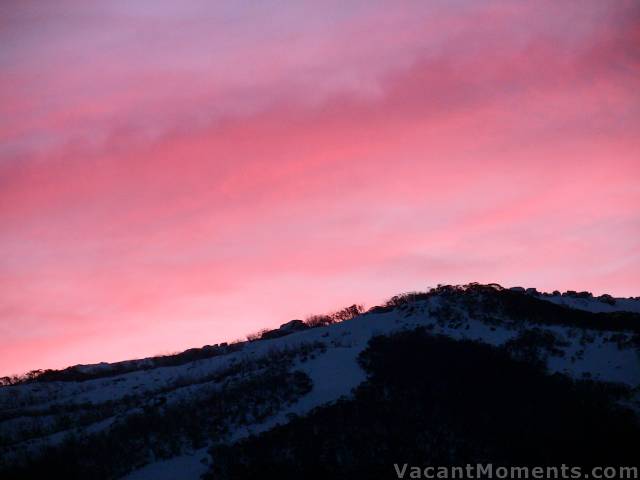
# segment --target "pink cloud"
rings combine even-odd
[[[633,2],[488,2],[373,3],[293,5],[276,10],[272,5],[204,7],[197,2],[179,8],[155,2],[147,8],[67,2],[42,10],[23,2],[3,7],[12,25],[0,37],[0,94],[6,113],[0,121],[0,289],[0,373],[138,356],[237,338],[252,330],[359,300],[372,304],[391,294],[444,282],[490,281],[631,295],[640,282],[639,151],[640,64],[636,49],[639,13]]]

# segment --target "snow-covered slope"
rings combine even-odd
[[[602,313],[619,312],[619,311],[640,313],[640,299],[632,298],[614,298],[612,303],[605,302],[597,298],[584,298],[567,295],[552,295],[550,296],[542,296],[541,299],[552,302],[559,305],[563,305],[570,308],[579,309],[596,313]]]
[[[512,287],[510,291],[526,294],[540,299],[571,308],[597,313],[627,312],[640,313],[640,297],[630,298],[616,298],[606,294],[601,296],[595,297],[589,292],[583,292],[569,291],[562,293],[556,291],[552,293],[539,292],[534,288]]]
[[[324,327],[302,330],[277,338],[244,343],[229,353],[174,366],[160,367],[83,381],[36,382],[0,388],[0,455],[8,462],[36,455],[42,447],[68,440],[70,435],[92,435],[125,425],[132,416],[184,407],[192,402],[222,398],[218,442],[233,442],[248,435],[258,433],[348,394],[366,378],[356,360],[373,336],[422,327],[433,333],[497,345],[506,345],[518,356],[524,346],[533,346],[550,371],[565,374],[577,379],[585,378],[618,383],[637,390],[640,385],[639,324],[628,318],[622,329],[618,323],[608,328],[605,318],[584,326],[554,318],[564,310],[554,310],[539,319],[521,319],[494,297],[490,287],[476,291],[436,291],[429,295],[411,296],[393,306],[378,308],[350,320]],[[127,479],[174,478],[178,470],[181,478],[196,478],[205,470],[206,442],[190,441],[184,438],[161,458],[153,457],[140,460]],[[527,298],[590,312],[640,311],[638,300],[616,299],[612,305],[597,299],[503,291],[513,299]],[[310,381],[310,387],[266,393],[257,412],[249,402],[259,387],[261,378],[273,374],[289,379],[296,372]],[[246,405],[240,412],[229,407],[231,398],[234,405]],[[235,397],[225,397],[233,388]]]

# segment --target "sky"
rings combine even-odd
[[[634,0],[446,1],[247,0],[170,2],[165,0],[57,1],[5,0],[0,5],[0,374],[142,357],[241,338],[253,331],[358,302],[370,307],[397,293],[476,281],[629,296],[640,295],[640,5]]]

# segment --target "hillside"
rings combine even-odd
[[[430,462],[461,463],[487,460],[505,463],[582,463],[621,464],[634,458],[629,446],[639,442],[640,380],[640,299],[595,298],[584,292],[541,294],[536,291],[473,284],[462,287],[441,286],[428,292],[400,295],[359,315],[346,315],[309,324],[294,321],[242,343],[207,346],[171,356],[42,372],[0,388],[0,473],[3,478],[40,478],[52,470],[67,478],[172,478],[179,473],[180,478],[248,478],[262,471],[285,478],[352,478],[359,471],[365,479],[386,468],[393,479],[392,462]],[[529,432],[522,441],[518,432]]]

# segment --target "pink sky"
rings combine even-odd
[[[640,295],[640,11],[637,1],[346,1],[113,1],[8,1],[0,5],[0,374],[146,356],[239,338],[250,332],[357,302],[373,305],[402,290],[422,290],[439,283],[494,282],[559,290],[574,289],[625,296]]]

